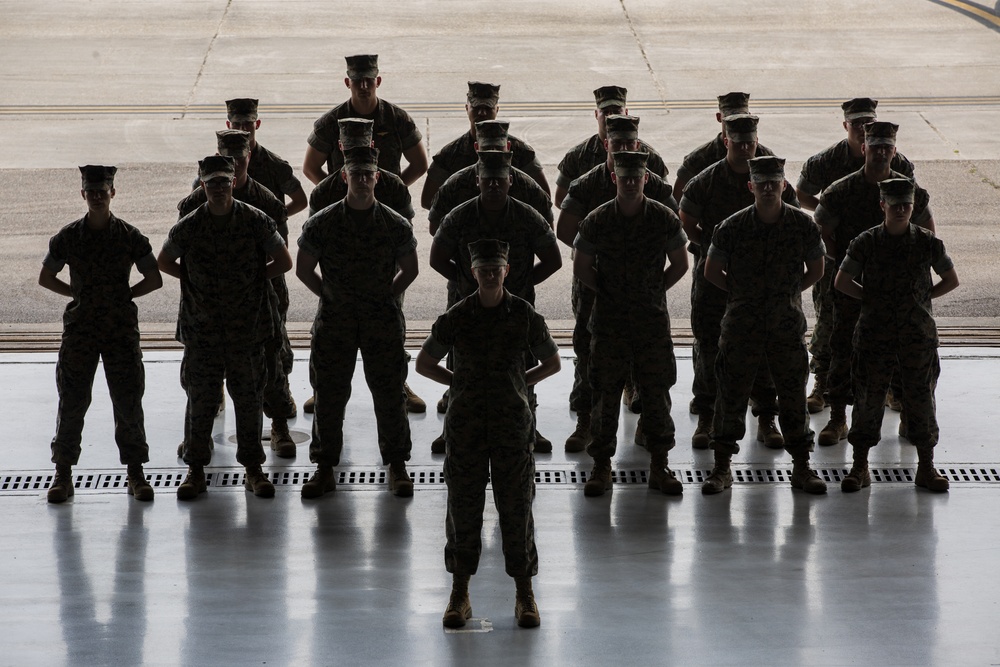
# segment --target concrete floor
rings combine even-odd
[[[691,377],[689,349],[680,348],[674,411],[679,441],[670,462],[687,483],[683,498],[668,498],[640,483],[649,455],[631,442],[636,416],[624,411],[615,468],[623,482],[603,498],[584,498],[580,474],[590,470],[589,457],[560,451],[574,421],[566,406],[573,360],[540,387],[540,429],[557,443],[554,454],[537,456],[539,480],[535,511],[540,567],[535,587],[543,624],[538,630],[519,630],[513,621],[513,584],[503,571],[496,511],[487,503],[483,561],[471,587],[475,620],[462,632],[444,631],[440,622],[451,582],[443,567],[445,491],[439,475],[443,458],[428,451],[442,421],[436,413],[411,416],[414,446],[411,470],[419,475],[414,499],[395,499],[380,480],[370,396],[359,374],[355,379],[342,469],[349,482],[319,501],[302,501],[297,488],[310,471],[305,448],[311,417],[300,414],[293,426],[301,451],[296,461],[270,460],[266,468],[279,483],[276,498],[264,501],[224,483],[238,481],[231,408],[218,421],[210,491],[193,503],[180,503],[172,492],[185,471],[174,455],[184,413],[177,353],[147,352],[146,416],[156,500],[144,505],[125,495],[112,436],[109,402],[100,373],[87,425],[75,499],[58,507],[45,503],[55,405],[54,354],[0,356],[0,401],[10,416],[4,468],[0,475],[0,591],[0,627],[4,628],[0,665],[302,665],[366,664],[589,665],[624,659],[629,664],[892,665],[997,664],[1000,652],[995,633],[1000,584],[995,574],[1000,538],[1000,463],[990,439],[990,406],[1000,392],[1000,353],[989,349],[945,348],[938,397],[942,436],[937,461],[954,481],[950,494],[920,492],[905,478],[915,467],[915,450],[894,436],[899,417],[889,411],[872,465],[889,478],[857,494],[843,495],[836,484],[850,458],[847,443],[817,450],[816,466],[831,481],[828,497],[806,497],[778,479],[791,468],[787,455],[758,446],[751,428],[735,466],[743,475],[729,493],[703,498],[696,483],[712,459],[687,445],[696,420],[685,412]],[[307,351],[299,351],[291,384],[300,403],[307,397]],[[413,374],[412,385],[431,404],[439,395],[433,383]],[[828,415],[812,417],[818,431]]]

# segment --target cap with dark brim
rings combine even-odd
[[[841,107],[844,113],[844,117],[845,121],[850,121],[868,118],[874,120],[877,116],[876,109],[879,101],[870,98],[854,98],[843,103]]]
[[[604,109],[610,107],[623,108],[627,106],[627,89],[623,87],[612,85],[608,85],[593,90],[597,109]]]
[[[338,120],[339,139],[345,150],[358,147],[370,148],[373,140],[373,131],[374,121],[369,119],[357,118],[343,118]]]
[[[479,146],[479,150],[507,150],[509,138],[509,121],[503,120],[488,120],[475,123],[476,131],[476,141]]]
[[[723,120],[727,138],[734,142],[752,142],[757,140],[757,127],[759,119],[757,116],[743,113],[726,116]]]
[[[913,181],[907,178],[894,178],[884,180],[879,183],[880,197],[886,204],[891,205],[914,203],[915,199],[915,185]]]
[[[742,92],[730,92],[726,94],[718,96],[718,107],[723,116],[739,114],[749,114],[749,104],[750,94]]]
[[[345,59],[347,64],[347,74],[348,78],[355,80],[367,78],[376,78],[379,74],[377,54],[347,56]]]
[[[633,177],[643,175],[647,172],[648,153],[639,151],[619,151],[612,154],[614,165],[614,172],[617,177]]]
[[[344,169],[349,172],[356,171],[368,171],[373,172],[378,170],[378,162],[379,150],[368,146],[359,146],[344,151],[344,159],[345,157]]]
[[[762,156],[753,158],[748,161],[750,172],[750,178],[752,182],[767,182],[784,180],[785,176],[784,171],[785,159],[770,155],[772,156]]]
[[[493,108],[497,106],[499,101],[499,97],[500,85],[474,81],[468,81],[468,86],[467,101],[471,107],[486,106]]]
[[[245,157],[250,154],[250,134],[244,131],[227,129],[216,132],[217,138],[217,148],[220,155],[232,157],[238,159]]]
[[[468,244],[471,260],[471,268],[478,268],[486,266],[502,266],[508,264],[509,252],[509,243],[495,239],[481,239]]]
[[[232,181],[235,177],[235,162],[232,157],[220,155],[213,155],[205,158],[199,162],[199,177],[202,182],[206,182],[216,178],[225,178]]]
[[[491,150],[483,151],[478,151],[477,175],[482,178],[508,178],[511,172],[512,152]]]
[[[606,120],[606,130],[608,139],[623,141],[633,141],[638,139],[638,127],[640,119],[638,117],[627,115],[609,115]]]
[[[78,167],[81,173],[82,190],[109,189],[113,189],[114,185],[114,178],[117,171],[116,166],[94,165],[87,165]]]
[[[882,121],[874,121],[865,125],[865,143],[868,145],[887,145],[896,146],[896,137],[899,126],[893,123]]]
[[[252,122],[258,120],[258,100],[250,98],[236,98],[226,101],[227,111],[227,117],[230,122]]]

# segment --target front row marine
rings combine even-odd
[[[260,467],[267,460],[261,441],[263,403],[266,377],[265,344],[279,333],[280,319],[271,280],[292,268],[292,260],[272,218],[256,208],[233,198],[236,169],[234,157],[214,155],[199,161],[199,176],[208,201],[181,219],[171,229],[157,259],[161,271],[180,280],[181,296],[177,335],[184,348],[181,370],[181,384],[187,395],[183,460],[190,466],[186,478],[177,489],[178,499],[189,500],[206,491],[205,467],[212,461],[212,430],[223,385],[228,389],[236,414],[237,459],[246,469],[245,487],[259,497],[273,497],[275,488]]]
[[[872,484],[867,462],[869,449],[877,445],[881,437],[884,398],[894,371],[899,373],[903,388],[900,432],[917,448],[919,462],[914,481],[916,486],[939,492],[948,490],[949,482],[933,465],[933,453],[939,437],[934,394],[940,370],[937,329],[932,313],[932,300],[950,292],[959,285],[958,276],[941,240],[931,232],[912,223],[916,186],[909,178],[890,178],[879,183],[881,209],[885,212],[883,223],[861,233],[850,244],[834,282],[835,289],[860,302],[860,313],[854,334],[851,372],[853,385],[854,405],[848,439],[853,448],[853,467],[841,484],[842,491],[853,492]],[[930,274],[932,269],[941,279],[935,284]]]
[[[57,470],[46,495],[49,503],[62,503],[75,494],[72,469],[79,459],[84,418],[91,401],[93,382],[98,364],[102,360],[115,417],[115,437],[122,463],[127,466],[127,490],[138,500],[151,501],[155,495],[141,467],[149,460],[141,399],[146,388],[135,299],[162,287],[162,279],[148,239],[134,227],[110,213],[110,204],[115,195],[114,180],[117,169],[113,166],[87,165],[79,168],[82,176],[81,195],[88,207],[86,215],[62,228],[50,241],[39,277],[39,285],[71,300],[63,315],[63,333],[56,369],[56,380],[59,399],[56,433],[51,444],[52,460]],[[144,277],[130,287],[130,275],[133,264]],[[56,275],[68,264],[70,271],[69,284]]]
[[[542,318],[527,301],[511,294],[503,285],[511,269],[508,243],[487,237],[468,244],[472,276],[479,288],[438,317],[416,360],[416,372],[451,388],[445,429],[446,449],[444,473],[448,489],[445,558],[446,570],[453,575],[453,588],[443,619],[444,627],[463,627],[472,614],[469,592],[470,579],[477,571],[482,548],[481,536],[487,484],[492,482],[494,501],[498,511],[506,573],[516,580],[515,616],[520,627],[538,627],[540,620],[530,581],[537,572],[538,558],[534,540],[532,504],[535,495],[533,445],[536,435],[528,388],[560,370],[558,348]],[[450,352],[455,363],[453,372],[439,363]],[[540,359],[539,363],[527,369],[526,359]]]

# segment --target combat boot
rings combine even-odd
[[[301,488],[301,497],[308,499],[318,498],[326,493],[335,491],[337,484],[336,474],[331,466],[318,465],[316,472],[310,478]]]
[[[400,497],[411,497],[413,494],[413,483],[407,471],[405,462],[400,460],[390,463],[388,476],[389,480],[389,488],[393,495]]]
[[[696,399],[692,398],[689,402],[689,414],[696,415],[700,414],[700,408],[697,403]]]
[[[449,400],[449,395],[447,391],[441,396],[436,405],[436,409],[439,414],[446,414],[448,408]]]
[[[868,466],[868,448],[854,446],[853,465],[848,475],[844,477],[841,483],[841,488],[843,492],[855,492],[871,485],[871,478]]]
[[[656,489],[667,495],[683,495],[683,485],[675,476],[671,469],[667,466],[666,453],[655,453],[651,455],[648,483],[649,487]]]
[[[255,496],[266,498],[270,498],[274,496],[275,492],[275,488],[262,470],[259,464],[245,466],[245,475],[244,486],[246,490],[253,492]]]
[[[726,489],[731,488],[733,481],[730,465],[731,461],[731,455],[727,454],[722,454],[716,450],[714,458],[716,462],[708,478],[706,478],[701,487],[702,493],[706,495],[711,495],[720,493]]]
[[[807,408],[809,413],[813,414],[821,412],[827,405],[825,397],[827,377],[824,375],[815,375],[813,388],[807,399]]]
[[[290,408],[287,415],[287,419],[294,419],[297,415],[297,405],[295,400],[291,393],[290,386],[286,376],[285,383],[285,390],[289,400]]]
[[[698,415],[699,417],[697,426],[692,437],[692,447],[695,449],[708,449],[711,440],[712,432],[712,424],[714,416],[712,412],[703,411]]]
[[[831,404],[830,420],[827,424],[820,432],[817,439],[817,443],[821,446],[830,446],[835,445],[848,436],[848,427],[846,421],[846,406],[842,404],[840,405]]]
[[[899,412],[902,410],[902,402],[896,397],[894,395],[891,389],[889,389],[886,394],[884,405],[894,411]]]
[[[446,452],[446,439],[444,433],[443,433],[432,441],[431,450],[431,454],[442,454]]]
[[[314,414],[315,394],[306,400],[303,405],[303,412],[307,414]]]
[[[948,479],[941,475],[934,465],[933,460],[933,447],[918,447],[918,466],[914,481],[917,487],[924,488],[936,492],[943,492],[948,491],[950,485]]]
[[[406,409],[408,413],[425,413],[427,408],[425,401],[414,393],[405,381],[403,387],[405,395]]]
[[[611,463],[610,458],[596,458],[594,462],[593,468],[584,486],[584,492],[585,496],[592,497],[600,496],[612,488]]]
[[[803,456],[793,458],[793,469],[790,480],[792,488],[800,489],[809,494],[825,494],[827,491],[827,486],[824,480],[819,477],[816,472],[809,467],[809,456],[806,454]]]
[[[516,595],[514,613],[518,626],[524,628],[532,628],[540,626],[540,617],[537,606],[535,602],[532,589],[530,576],[525,576],[521,577],[515,577],[516,591]]]
[[[278,458],[296,458],[296,445],[290,434],[286,419],[272,419],[270,437],[270,446]]]
[[[641,415],[637,422],[636,429],[633,440],[636,445],[644,448],[647,446],[647,442],[646,437],[643,431],[642,424],[642,420]]]
[[[552,445],[551,441],[540,434],[537,429],[534,432],[534,436],[533,451],[536,453],[552,453]]]
[[[642,405],[640,396],[638,390],[628,381],[623,389],[622,400],[624,405],[632,412],[638,414],[642,412]]]
[[[784,446],[784,439],[777,427],[773,416],[760,416],[758,419],[757,441],[764,443],[765,447],[773,449],[782,449]]]
[[[51,484],[47,492],[47,502],[55,504],[64,502],[70,497],[74,496],[74,486],[71,465],[58,464],[55,471],[55,475]]]
[[[591,416],[589,413],[577,412],[577,424],[575,430],[567,439],[565,445],[565,451],[571,453],[582,452],[590,442],[591,438]]]
[[[442,619],[444,627],[451,628],[459,628],[465,626],[467,620],[472,617],[472,611],[468,588],[470,577],[466,575],[453,575],[453,585],[448,605]]]
[[[142,464],[135,463],[127,465],[127,490],[128,494],[133,495],[137,501],[152,501],[154,497],[154,491],[152,487],[146,479]]]
[[[207,491],[207,483],[203,466],[197,465],[191,465],[183,482],[177,488],[177,496],[179,500],[192,500],[198,495]]]

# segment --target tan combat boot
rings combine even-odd
[[[782,449],[784,446],[784,439],[777,427],[773,416],[760,416],[758,419],[757,441],[763,443],[767,448],[776,449]]]
[[[192,500],[198,495],[207,491],[207,483],[203,466],[197,465],[191,465],[183,482],[177,488],[177,496],[179,500]]]
[[[592,497],[600,496],[612,488],[611,463],[610,458],[595,458],[593,468],[584,486],[584,492],[585,496]]]
[[[245,475],[244,486],[246,490],[253,492],[255,496],[266,498],[270,498],[274,496],[275,492],[275,488],[261,468],[259,464],[245,466]]]
[[[825,494],[827,491],[827,486],[824,480],[819,477],[816,472],[809,467],[809,455],[807,453],[801,456],[793,458],[793,469],[790,481],[793,488],[802,490],[807,493],[814,494]]]
[[[585,450],[591,439],[590,428],[591,430],[591,416],[589,413],[577,412],[577,422],[575,430],[567,439],[565,445],[565,451],[571,453],[581,452]]]
[[[871,485],[871,478],[868,466],[868,448],[854,446],[853,465],[848,475],[844,477],[841,483],[841,488],[843,492],[855,492]]]
[[[633,439],[634,443],[638,446],[646,448],[647,442],[643,429],[642,419],[641,415],[637,421],[636,430]]]
[[[142,464],[135,463],[127,465],[127,490],[128,494],[133,495],[136,500],[143,501],[152,501],[154,497],[154,491],[152,487],[146,479]]]
[[[400,460],[390,463],[388,476],[389,484],[389,488],[393,495],[400,497],[411,497],[413,494],[413,483],[407,471],[405,462]]]
[[[894,411],[899,412],[902,410],[902,402],[896,397],[894,395],[891,389],[889,389],[886,394],[884,405]]]
[[[810,414],[815,414],[821,412],[827,405],[824,395],[827,389],[826,383],[828,378],[824,375],[815,375],[813,388],[807,399],[807,409]]]
[[[431,450],[431,454],[442,454],[446,452],[447,447],[446,443],[446,439],[444,433],[443,433],[432,441]]]
[[[933,460],[933,447],[918,447],[918,466],[914,481],[917,487],[924,488],[936,492],[944,492],[948,491],[950,485],[948,479],[941,475],[934,465]]]
[[[627,382],[623,389],[622,398],[623,403],[632,413],[640,414],[642,410],[642,405],[638,390],[633,386],[631,382]]]
[[[831,405],[830,419],[827,424],[820,432],[817,439],[817,443],[821,446],[830,446],[838,444],[841,440],[846,439],[848,432],[848,427],[846,421],[846,405]]]
[[[669,495],[683,495],[683,486],[681,482],[677,480],[674,474],[667,465],[667,458],[665,453],[651,454],[650,469],[648,480],[648,484],[650,488],[658,489],[663,493]]]
[[[467,620],[472,617],[472,611],[468,588],[470,579],[468,575],[457,575],[453,576],[453,585],[448,605],[442,619],[444,627],[451,628],[459,628],[465,626]]]
[[[708,449],[711,439],[712,425],[714,414],[710,412],[703,412],[698,415],[699,417],[697,426],[692,437],[692,447],[695,449]]]
[[[320,497],[326,493],[335,491],[337,484],[336,474],[331,466],[318,465],[316,472],[310,478],[301,488],[301,494],[302,498],[311,499]]]
[[[406,409],[408,413],[425,413],[427,408],[425,401],[417,395],[413,391],[405,381],[402,389],[404,388]]]
[[[55,475],[47,492],[47,502],[55,504],[64,502],[70,497],[74,496],[74,486],[71,466],[61,464],[56,466]]]
[[[731,488],[733,481],[730,465],[731,461],[731,455],[727,454],[722,454],[716,450],[714,458],[716,462],[708,478],[703,483],[701,489],[703,494],[707,495],[711,495],[720,493],[726,489]]]
[[[534,432],[534,436],[533,451],[536,453],[552,453],[552,445],[551,441],[539,433],[537,429]]]
[[[540,626],[540,617],[537,606],[535,602],[532,589],[530,576],[524,576],[522,577],[515,577],[516,595],[514,613],[518,626],[524,628],[533,628]]]
[[[303,412],[307,414],[314,414],[315,397],[314,395],[309,397],[303,405]]]
[[[436,409],[439,414],[446,414],[448,407],[449,399],[449,395],[447,391],[441,396],[436,405]]]
[[[270,437],[270,447],[274,451],[276,456],[282,458],[296,458],[296,445],[290,434],[286,419],[272,419]]]

